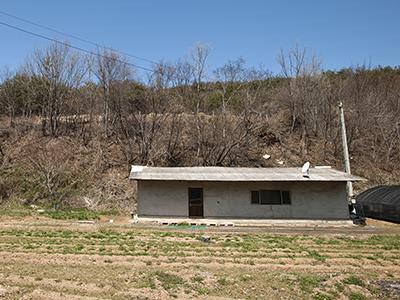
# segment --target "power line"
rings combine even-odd
[[[104,58],[109,58],[105,55],[101,55],[103,54],[92,52],[94,51],[87,50],[83,48],[69,44],[65,42],[62,42],[58,40],[41,34],[35,33],[13,25],[3,22],[0,21],[0,25],[2,25],[25,33],[37,37],[63,45],[74,49],[80,51],[84,52],[88,54],[93,55]],[[124,61],[119,59],[114,59],[117,61],[123,63],[125,63],[133,67],[134,67],[147,71],[153,72],[154,71],[150,69],[142,66],[127,62]]]
[[[10,17],[29,24],[42,28],[49,31],[69,37],[82,42],[90,44],[97,47],[106,49],[111,50],[130,57],[144,61],[154,64],[158,64],[158,63],[152,60],[135,55],[124,52],[117,50],[114,49],[110,47],[104,46],[100,44],[81,37],[75,35],[60,31],[56,29],[25,19],[9,13],[0,10],[0,14]]]

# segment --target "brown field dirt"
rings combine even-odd
[[[110,224],[106,216],[93,224],[82,224],[75,221],[61,221],[42,218],[22,218],[15,220],[8,217],[0,219],[0,299],[229,299],[400,299],[400,226],[379,221],[368,222],[372,226],[348,228],[327,228],[311,230],[298,228],[291,229],[267,228],[207,228],[144,226],[127,224],[125,217],[114,217],[115,222]],[[201,236],[210,236],[210,242],[203,242]]]

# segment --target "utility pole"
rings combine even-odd
[[[339,103],[340,121],[341,133],[343,148],[343,155],[344,159],[345,171],[346,173],[351,174],[350,162],[348,149],[345,122],[343,106],[342,102]],[[354,202],[353,197],[353,189],[352,182],[348,180],[347,185],[347,195],[349,203],[353,203]]]

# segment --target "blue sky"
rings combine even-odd
[[[185,55],[197,41],[210,45],[212,49],[208,65],[209,71],[231,59],[244,57],[249,65],[263,64],[273,72],[278,73],[279,69],[276,59],[280,49],[288,49],[297,43],[321,57],[325,69],[338,69],[363,63],[396,66],[400,65],[400,1],[394,0],[329,0],[276,1],[260,0],[144,0],[140,1],[116,0],[112,1],[94,0],[71,0],[67,1],[41,0],[1,0],[0,10],[63,31],[136,55],[157,61],[162,59],[170,62]],[[13,67],[18,66],[34,48],[46,46],[47,42],[4,27],[0,26],[0,68],[6,65]],[[63,37],[0,15],[0,20],[39,33],[62,39]],[[69,39],[72,44],[89,49],[94,47]],[[132,62],[148,67],[146,62],[138,60]]]

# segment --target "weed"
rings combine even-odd
[[[318,292],[313,298],[316,300],[333,300],[334,298],[333,296],[325,293]]]
[[[350,296],[349,294],[349,299],[352,300],[365,300],[367,299],[366,296],[365,296],[362,294],[358,292],[351,292]]]
[[[156,289],[156,285],[154,279],[151,275],[145,277],[141,286],[141,287],[153,289]]]
[[[316,251],[314,250],[307,250],[308,254],[308,257],[312,258],[318,261],[325,262],[325,261],[327,257],[323,255],[322,255]]]
[[[351,275],[351,276],[347,278],[342,281],[344,284],[353,285],[355,285],[363,287],[365,285],[362,279],[359,278],[353,275]]]
[[[85,248],[84,245],[80,244],[78,244],[76,245],[74,250],[77,252],[79,252],[83,250]]]
[[[157,271],[155,274],[156,277],[160,283],[163,288],[167,290],[177,288],[178,286],[183,284],[184,282],[183,278],[182,278],[177,275],[169,273],[162,271]]]
[[[204,279],[204,278],[198,275],[197,275],[193,277],[192,276],[191,280],[196,283],[203,283]]]
[[[335,284],[335,286],[338,292],[343,292],[344,290],[344,285],[338,282]]]
[[[201,287],[197,287],[196,290],[200,295],[204,295],[209,293],[209,289],[203,286],[199,286]]]
[[[217,282],[218,284],[223,286],[228,284],[228,282],[226,278],[222,277],[223,278],[218,278]]]
[[[300,276],[299,281],[300,286],[301,290],[305,291],[306,292],[310,292],[315,288],[322,282],[324,281],[324,278],[320,276],[316,275],[303,275],[305,276]]]

